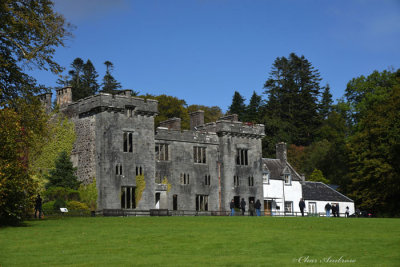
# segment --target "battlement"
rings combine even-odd
[[[123,112],[128,109],[135,114],[140,115],[144,115],[153,116],[158,113],[158,101],[149,99],[144,99],[130,96],[129,94],[125,94],[117,95],[105,93],[100,93],[100,94],[88,97],[72,103],[67,106],[65,112],[73,116],[78,115],[81,117],[91,115],[99,112],[106,111]]]
[[[156,133],[155,138],[157,142],[157,140],[170,141],[176,141],[192,143],[209,144],[213,144],[218,145],[219,143],[217,133],[213,132],[187,131],[180,132],[182,131],[178,130],[170,130],[167,128],[163,127],[159,127],[156,129]]]
[[[264,124],[259,124],[245,123],[233,120],[219,120],[212,123],[208,123],[202,126],[197,127],[198,131],[214,132],[221,136],[226,135],[240,136],[254,138],[261,138],[265,135],[264,130]]]

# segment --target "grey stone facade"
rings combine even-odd
[[[174,118],[162,123],[160,128],[154,129],[154,118],[157,114],[157,101],[133,97],[125,90],[115,95],[101,93],[72,103],[70,87],[57,90],[57,99],[62,111],[70,117],[75,124],[77,139],[71,157],[73,162],[78,169],[77,173],[80,180],[87,184],[96,178],[98,190],[98,210],[116,209],[133,210],[147,210],[157,208],[173,210],[228,211],[230,199],[263,200],[262,175],[262,156],[261,139],[264,135],[264,126],[247,124],[237,121],[237,116],[231,115],[212,123],[204,124],[204,112],[199,111],[191,113],[191,131],[180,131],[180,118]],[[137,185],[137,176],[143,174],[146,185],[139,203],[134,202],[134,190]]]

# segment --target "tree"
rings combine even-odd
[[[293,53],[288,58],[282,57],[275,60],[269,77],[264,86],[266,94],[268,98],[263,121],[266,127],[266,131],[284,141],[288,141],[298,145],[306,146],[312,143],[316,135],[321,122],[321,119],[318,113],[319,103],[318,99],[321,89],[319,83],[321,79],[319,73],[304,56],[299,57]],[[288,140],[284,140],[285,136],[279,136],[284,132]]]
[[[355,125],[353,134],[349,139],[347,146],[349,153],[349,174],[351,195],[362,209],[367,209],[375,213],[386,214],[391,216],[399,215],[400,195],[400,119],[400,69],[395,72],[391,71],[374,72],[367,77],[362,76],[349,82],[346,91],[346,96],[352,108],[352,113]]]
[[[102,86],[103,84],[103,88],[102,90],[107,93],[114,93],[114,91],[120,88],[121,88],[121,84],[115,80],[115,79],[111,74],[112,69],[113,71],[113,63],[112,63],[109,61],[105,61],[104,64],[105,64],[107,69],[106,72],[105,76],[103,77],[103,81]]]
[[[55,162],[55,168],[49,171],[49,175],[47,176],[48,182],[46,185],[46,188],[55,187],[61,187],[70,188],[75,190],[79,188],[80,183],[75,175],[76,168],[74,168],[72,163],[66,151],[62,151],[59,155]]]
[[[82,80],[83,86],[85,89],[85,97],[93,95],[97,93],[98,91],[100,86],[97,82],[98,74],[94,66],[90,60],[88,59],[84,65],[83,68],[83,73]]]
[[[257,123],[260,121],[260,110],[262,106],[262,97],[258,95],[257,94],[254,90],[251,98],[250,99],[249,104],[246,108],[246,115],[244,116],[246,121],[250,122]]]
[[[311,181],[320,182],[327,184],[329,184],[329,182],[324,176],[321,170],[315,169],[314,170],[308,178],[307,181]]]
[[[54,61],[53,57],[56,47],[64,46],[64,42],[70,35],[71,26],[65,21],[64,17],[53,10],[53,3],[49,0],[3,0],[0,5],[0,49],[1,53],[0,62],[0,106],[12,105],[17,97],[25,97],[43,91],[43,87],[37,86],[35,79],[23,72],[23,68],[36,68],[45,70],[49,70],[56,74],[62,70],[61,66]]]
[[[322,93],[322,97],[320,110],[320,114],[323,119],[326,119],[330,113],[332,109],[332,103],[333,105],[332,96],[330,92],[330,88],[329,84],[327,84],[324,89],[324,92]]]
[[[244,114],[245,116],[246,109],[245,100],[241,95],[239,92],[235,91],[234,94],[232,101],[232,104],[229,106],[228,113],[233,114],[237,114],[240,122],[241,121],[242,121]]]

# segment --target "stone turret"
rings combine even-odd
[[[280,160],[282,163],[287,162],[287,144],[285,142],[281,142],[276,145],[276,158]]]
[[[51,105],[52,107],[51,101],[52,97],[52,93],[44,93],[46,94],[39,95],[39,98],[43,105],[46,112],[46,113],[50,113],[51,111]]]

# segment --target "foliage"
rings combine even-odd
[[[79,192],[81,201],[87,205],[93,211],[95,211],[97,208],[97,203],[98,193],[96,184],[96,180],[97,179],[93,178],[93,182],[87,185],[81,184],[79,188]]]
[[[65,208],[66,206],[66,201],[65,201],[62,199],[56,199],[54,202],[53,206],[53,210],[57,210],[56,211],[60,210],[60,208]]]
[[[71,27],[60,14],[56,13],[53,9],[53,3],[49,0],[38,0],[34,1],[26,0],[3,0],[0,5],[0,51],[1,51],[0,64],[0,106],[12,104],[17,97],[25,97],[42,91],[42,88],[36,85],[36,81],[31,77],[22,71],[25,68],[35,68],[49,70],[55,73],[59,73],[62,68],[54,61],[53,57],[56,47],[63,46],[66,39],[71,35],[69,31]]]
[[[76,210],[78,211],[83,210],[88,211],[89,209],[88,205],[85,203],[84,203],[77,201],[68,201],[67,203],[66,201],[66,206],[68,210],[72,210],[72,211]]]
[[[137,207],[141,199],[143,191],[145,190],[146,184],[145,179],[143,174],[141,175],[137,175],[136,178],[135,196],[135,202]]]
[[[232,99],[232,103],[229,107],[228,112],[230,114],[237,114],[240,122],[241,121],[242,121],[246,113],[246,109],[245,100],[244,98],[239,92],[235,91]]]
[[[114,91],[120,88],[121,88],[121,84],[115,80],[115,79],[111,74],[112,69],[113,71],[113,63],[112,63],[109,61],[105,61],[104,64],[105,64],[107,69],[106,72],[105,76],[103,77],[102,90],[103,92],[108,93],[114,93]]]
[[[399,214],[398,208],[400,204],[400,137],[400,69],[396,72],[383,71],[382,73],[374,72],[370,76],[353,79],[348,85],[347,96],[353,109],[353,118],[356,123],[354,133],[349,139],[348,145],[350,166],[348,175],[351,180],[351,194],[362,209],[368,209],[375,213],[380,212],[393,215]]]
[[[42,204],[42,210],[45,215],[48,212],[54,211],[55,210],[54,206],[55,202],[55,200],[47,202],[46,202]]]
[[[62,151],[66,151],[69,156],[72,150],[75,139],[75,135],[74,124],[66,117],[60,113],[57,113],[48,119],[47,124],[47,129],[48,133],[40,138],[37,139],[31,151],[30,150],[31,159],[29,163],[30,171],[33,173],[40,184],[46,183],[47,179],[44,177],[48,176],[50,170],[55,168],[55,160]],[[40,187],[40,191],[44,191],[44,186]]]
[[[50,170],[47,178],[49,182],[46,184],[46,188],[55,187],[63,187],[75,189],[79,187],[80,183],[75,175],[76,168],[74,168],[72,163],[66,151],[62,151],[59,155],[55,162],[55,168]]]
[[[61,187],[49,187],[44,193],[43,191],[44,200],[47,201],[52,201],[57,199],[61,199],[65,201],[70,201],[74,200],[75,201],[79,201],[80,199],[80,191],[69,188]]]
[[[327,184],[329,184],[329,182],[324,176],[321,170],[315,169],[314,170],[311,175],[307,178],[307,181],[321,182]]]
[[[253,94],[251,98],[250,99],[249,104],[246,108],[245,110],[244,121],[252,122],[255,123],[260,121],[260,114],[262,107],[262,97],[259,95],[254,91],[253,90]]]
[[[267,135],[272,136],[283,141],[297,145],[302,145],[306,146],[312,143],[317,134],[317,130],[321,122],[320,114],[318,114],[319,106],[319,102],[318,98],[321,90],[319,83],[321,79],[319,73],[304,56],[299,57],[292,52],[288,58],[282,57],[276,59],[273,65],[271,73],[264,85],[265,93],[268,97],[263,120],[266,128]],[[268,153],[273,153],[268,146]]]
[[[162,181],[162,185],[163,184],[167,185],[167,194],[171,189],[171,185],[168,181],[168,178],[166,177],[164,177]]]

